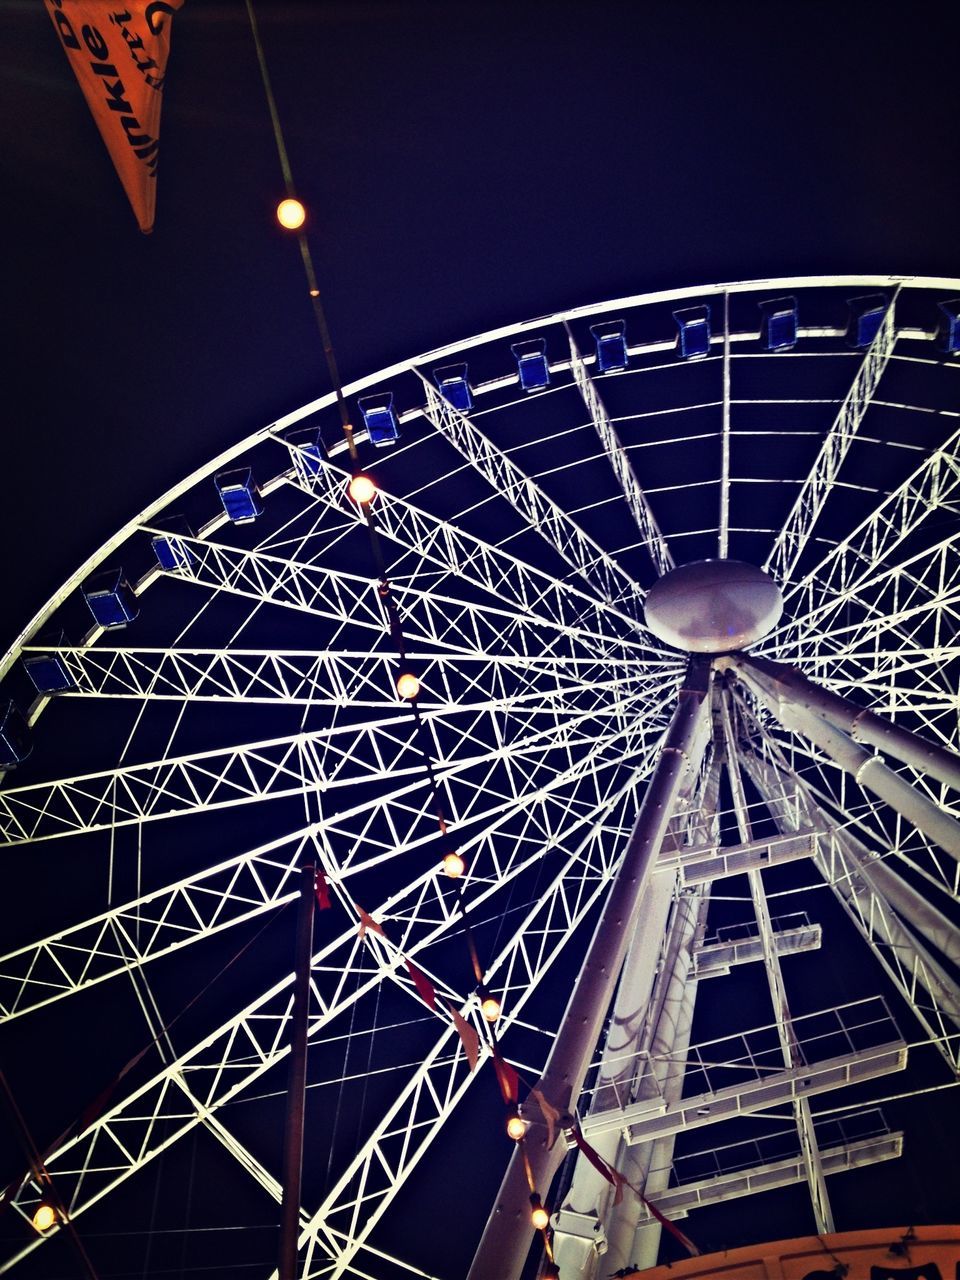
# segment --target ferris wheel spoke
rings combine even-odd
[[[622,616],[592,595],[567,582],[560,581],[498,547],[492,545],[382,488],[374,500],[375,523],[379,532],[410,556],[420,573],[423,561],[438,566],[446,576],[475,584],[506,605],[554,625],[592,633],[609,640],[609,631],[631,634],[635,627],[625,628]],[[363,514],[346,495],[346,474],[328,462],[311,462],[315,469],[308,473],[297,467],[288,478],[317,502],[348,517],[354,524],[364,524]],[[391,579],[402,570],[402,562],[390,570]]]
[[[890,555],[938,512],[954,516],[960,515],[960,430],[956,430],[942,446],[934,450],[900,486],[880,502],[873,512],[850,534],[829,551],[817,565],[784,591],[785,603],[793,602],[791,612],[796,622],[813,617],[823,601],[843,597],[865,578],[869,579],[877,564],[886,563]]]
[[[180,538],[193,557],[189,566],[164,572],[164,576],[329,619],[341,626],[357,626],[384,635],[390,626],[374,580],[225,544],[185,538]],[[398,584],[393,589],[402,613],[407,639],[423,641],[454,652],[485,652],[503,649],[512,653],[549,654],[555,650],[596,656],[596,644],[520,614]],[[606,646],[639,652],[648,647],[637,641],[608,638]]]
[[[415,1072],[311,1219],[300,1240],[306,1248],[304,1278],[343,1275],[358,1247],[367,1239],[474,1080],[457,1045],[455,1030],[447,1027],[422,1065]],[[588,830],[576,849],[577,855],[554,879],[490,966],[489,978],[503,994],[503,1012],[497,1025],[501,1042],[520,1017],[544,977],[611,879],[620,855],[611,856],[611,844],[602,828]],[[628,829],[636,803],[636,777],[615,799],[622,812],[616,829]],[[481,1025],[476,1004],[472,1001],[461,1012]]]
[[[856,640],[860,628],[875,638],[877,626],[883,623],[909,644],[909,629],[905,634],[904,623],[917,619],[924,621],[930,614],[936,619],[937,610],[956,608],[960,599],[960,560],[957,535],[952,535],[901,562],[876,569],[840,593],[820,602],[813,611],[778,628],[767,639],[767,643],[777,644],[809,642],[811,632],[819,639],[842,636]],[[831,625],[833,616],[851,608],[863,611],[868,616],[860,622]],[[956,628],[937,631],[930,645],[952,642]]]
[[[397,701],[395,678],[400,669],[400,656],[391,652],[169,648],[28,646],[22,651],[26,656],[41,655],[56,659],[73,683],[60,696],[248,702],[302,704],[314,707],[380,707]],[[495,654],[457,654],[408,651],[404,660],[405,668],[415,672],[420,682],[420,706],[480,695],[507,699],[515,697],[517,687],[530,693],[566,688],[609,688],[611,680],[626,681],[654,676],[669,678],[681,666],[677,660],[629,658],[542,658]]]
[[[610,555],[595,542],[522,470],[483,434],[468,417],[437,392],[421,373],[426,394],[425,415],[433,425],[471,464],[503,499],[509,503],[528,527],[536,532],[579,574],[598,592],[601,599],[611,608],[616,608],[630,625],[642,624],[639,587]]]
[[[298,861],[308,840],[319,850],[323,862],[343,883],[380,863],[433,844],[435,831],[423,832],[424,779],[399,782],[365,802],[320,818],[310,825],[215,865],[0,958],[0,1021],[21,1015],[279,907],[295,899]],[[472,774],[487,760],[489,768],[461,784],[454,770],[444,778],[459,820],[470,825],[457,838],[465,852],[477,845],[491,861],[495,883],[509,866],[495,848],[499,830],[520,814],[533,823],[540,811],[538,797],[617,768],[641,730],[630,728],[605,740],[587,736],[584,751],[566,771],[553,770],[541,788],[536,764],[559,744],[569,745],[571,737],[564,726],[538,732],[514,748],[512,763],[498,747],[468,761]],[[359,829],[362,849],[337,856],[331,842],[353,846]],[[524,842],[522,834],[512,830],[516,847]],[[543,831],[536,827],[532,838],[541,839]]]
[[[228,1022],[207,1037],[44,1159],[75,1218],[198,1123],[205,1115],[235,1097],[286,1056],[285,1028],[290,1016],[292,977],[288,975]],[[447,910],[441,919],[415,937],[409,923],[400,942],[385,955],[360,938],[353,923],[313,957],[311,1039],[386,977],[409,986],[402,957],[416,957],[461,924],[457,913]],[[568,838],[579,829],[586,833],[563,856],[551,890],[571,903],[569,919],[580,919],[609,878],[612,861],[606,820],[619,803],[633,804],[636,788],[652,766],[652,747],[642,765],[634,770],[628,782],[583,809],[572,821],[564,803],[558,811]],[[524,869],[540,862],[544,849],[555,844],[549,837],[496,871],[497,877],[470,900],[474,913]],[[401,919],[405,902],[417,896],[427,880],[436,886],[440,874],[435,867],[374,908],[379,920]],[[18,1212],[29,1220],[44,1190],[30,1178],[11,1201]],[[516,935],[490,968],[491,978],[516,947],[544,947],[533,928],[525,939]],[[527,804],[541,811],[542,820],[550,830],[553,794],[545,788]],[[549,893],[540,897],[531,914],[553,918],[555,905]],[[530,991],[521,984],[509,1001],[511,1019],[518,1014]],[[544,925],[544,935],[556,956],[567,937]],[[42,1241],[42,1236],[11,1260],[16,1261]]]
[[[877,332],[866,352],[852,384],[801,488],[794,505],[763,566],[782,586],[789,583],[808,543],[847,453],[866,415],[896,342],[895,311],[898,290],[889,301]]]
[[[642,537],[642,543],[648,552],[660,577],[676,566],[668,545],[662,534],[646,495],[635,475],[625,450],[620,441],[570,330],[566,325],[571,358],[571,371],[607,458]]]
[[[424,762],[412,720],[395,715],[358,725],[349,724],[221,749],[191,754],[0,791],[0,846],[78,834],[114,827],[355,785],[359,782],[424,776]],[[545,712],[553,715],[561,732],[577,742],[576,724],[592,721],[594,728],[583,728],[583,739],[592,737],[597,725],[622,719],[629,704],[646,700],[646,689],[632,696],[620,689],[615,700],[597,699],[590,688],[542,692],[478,704],[452,703],[449,708],[424,709],[419,716],[442,763],[439,775],[475,764],[477,744],[482,759],[494,741],[498,754],[522,749],[523,738],[504,730],[501,720],[508,711],[523,734],[528,721],[536,741]],[[451,740],[441,747],[436,732],[453,720]],[[577,705],[577,699],[587,699],[587,709]],[[489,722],[481,734],[480,723]]]

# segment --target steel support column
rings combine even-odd
[[[803,1065],[803,1057],[794,1031],[760,870],[750,870],[748,874],[748,882],[755,913],[763,955],[763,961],[785,1066],[793,1068]],[[818,1234],[828,1234],[834,1232],[834,1222],[808,1097],[797,1097],[792,1104],[802,1159]],[[722,712],[728,775],[741,842],[751,841],[752,834],[732,725],[727,690],[723,689]]]
[[[759,657],[742,655],[725,660],[728,665],[782,700],[787,699],[794,705],[807,709],[846,733],[856,742],[874,747],[955,789],[960,789],[960,756],[848,700],[813,683],[794,668]]]
[[[296,938],[295,979],[292,1018],[292,1043],[288,1088],[283,1160],[283,1178],[278,1272],[280,1280],[296,1280],[303,1154],[310,989],[316,873],[316,864],[312,861],[300,868],[301,888]]]
[[[640,905],[683,780],[700,762],[690,755],[702,741],[698,732],[709,703],[710,661],[693,655],[657,765],[645,793],[618,875],[605,905],[539,1083],[546,1097],[563,1111],[574,1109],[630,942],[637,928]],[[468,1275],[468,1280],[517,1280],[532,1243],[527,1175],[519,1146],[511,1159]],[[561,1143],[548,1150],[543,1127],[533,1126],[523,1146],[537,1190],[544,1198],[565,1154]]]
[[[732,662],[731,666],[773,715],[788,729],[810,740],[830,757],[839,767],[853,776],[858,785],[877,795],[955,859],[960,861],[960,824],[933,801],[914,788],[908,781],[884,764],[881,759],[794,698],[794,691],[778,684],[773,688],[768,681],[758,678],[754,668],[744,663]]]

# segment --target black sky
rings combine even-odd
[[[960,197],[955,129],[955,7],[943,2],[915,11],[859,3],[790,5],[263,3],[260,19],[296,180],[311,213],[311,237],[340,364],[346,378],[500,323],[606,297],[713,280],[824,272],[957,273]],[[45,13],[39,5],[8,0],[0,7],[2,62],[5,414],[1,527],[8,552],[1,632],[7,642],[65,576],[127,518],[222,446],[327,388],[295,248],[271,222],[281,181],[242,3],[189,1],[175,20],[163,125],[157,230],[141,237]]]

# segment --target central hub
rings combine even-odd
[[[731,560],[704,560],[680,566],[660,578],[648,591],[645,607],[646,622],[651,632],[671,646],[692,653],[717,654],[746,648],[765,636],[777,623],[783,611],[783,599],[779,587],[766,572],[750,564]]]

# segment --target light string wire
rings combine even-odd
[[[304,219],[296,233],[309,293],[349,453],[354,479],[363,474],[313,265]],[[378,584],[377,591],[387,617],[388,630],[404,673],[407,649],[400,609],[394,597],[372,503],[376,493],[375,487],[368,499],[353,498],[364,515]],[[419,684],[412,696],[407,699],[414,722],[417,743],[423,762],[429,786],[427,805],[433,809],[441,838],[446,839],[450,831],[445,813],[450,811],[449,798],[438,774],[429,736],[419,709]],[[296,189],[252,0],[245,1],[287,197],[297,201]],[[521,1081],[540,1102],[545,1118],[552,1105],[501,1056],[496,1026],[499,1009],[482,1021],[509,1120],[519,1115],[518,1088]],[[459,874],[451,878],[453,895],[481,1003],[491,997],[484,983],[485,972],[471,926]],[[533,1212],[543,1209],[529,1157],[525,1132],[515,1139],[523,1165]],[[535,1228],[540,1233],[546,1261],[544,1276],[558,1276],[548,1218],[546,1224]],[[559,1120],[564,1131],[577,1135],[577,1143],[589,1158],[599,1159],[581,1136],[576,1118],[565,1113]],[[623,1176],[609,1166],[605,1176],[616,1185],[628,1185],[664,1224],[677,1231]],[[362,935],[368,924],[362,915],[360,927]],[[327,905],[325,888],[323,905]]]

